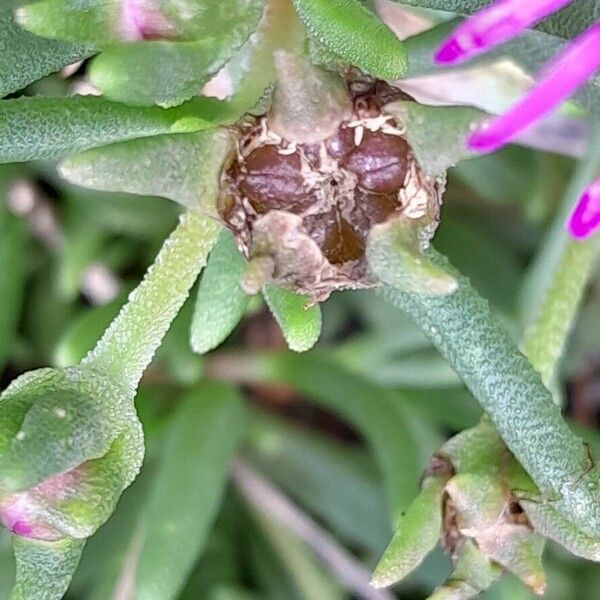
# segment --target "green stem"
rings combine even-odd
[[[48,542],[13,536],[16,564],[16,581],[10,596],[10,600],[31,600],[35,598],[47,600],[60,600],[65,594],[79,562],[86,540],[75,540],[69,538],[55,542]]]
[[[220,228],[215,221],[190,213],[182,215],[179,225],[164,244],[155,262],[150,268],[141,284],[132,292],[128,302],[95,347],[82,362],[82,364],[109,373],[112,379],[123,382],[133,393],[144,371],[152,359],[170,325],[188,296],[189,291],[206,262],[207,257],[217,238]]]
[[[380,292],[384,298],[408,314],[420,327],[463,380],[493,421],[503,440],[534,479],[542,492],[560,496],[562,488],[577,479],[587,466],[587,456],[584,444],[572,434],[538,375],[518,349],[502,325],[491,312],[488,304],[471,286],[466,278],[452,270],[459,283],[459,291],[443,298],[404,293],[390,287],[383,287]],[[451,270],[445,258],[431,250],[428,255],[437,264]]]
[[[448,269],[459,281],[459,290],[450,296],[434,297],[404,293],[390,287],[381,288],[380,293],[390,302],[408,314],[420,327],[463,380],[489,416],[505,444],[527,471],[538,487],[543,498],[554,502],[553,506],[579,528],[591,535],[600,535],[600,504],[598,496],[598,474],[590,471],[589,456],[583,441],[573,434],[540,377],[514,343],[498,319],[492,314],[486,301],[480,297],[465,278],[448,266],[446,259],[431,250],[428,255],[435,263]]]

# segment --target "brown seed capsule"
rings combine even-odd
[[[426,232],[423,237],[426,243],[435,228],[441,200],[441,182],[430,177],[421,170],[404,136],[403,125],[385,113],[385,104],[402,96],[400,92],[383,83],[358,81],[348,85],[352,108],[350,117],[342,122],[334,133],[321,141],[301,143],[280,137],[270,126],[270,115],[248,120],[239,126],[237,151],[223,171],[219,210],[225,224],[236,234],[240,248],[248,259],[268,254],[273,260],[272,280],[300,292],[310,294],[316,302],[325,299],[334,289],[371,287],[377,284],[369,275],[365,258],[366,238],[374,225],[399,217],[415,219]]]

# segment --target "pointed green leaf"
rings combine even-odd
[[[17,13],[19,23],[28,30],[43,37],[88,43],[101,47],[105,45],[138,37],[139,32],[133,30],[123,15],[123,0],[87,0],[81,3],[70,0],[44,0],[21,8]],[[145,9],[151,22],[153,16],[155,27],[167,38],[175,38],[179,40],[197,40],[213,36],[222,36],[235,30],[236,37],[243,40],[253,28],[261,14],[264,0],[223,0],[216,4],[211,0],[161,0],[157,8],[139,3],[138,11],[143,14]]]
[[[136,194],[162,196],[173,200],[190,209],[217,216],[216,204],[220,183],[219,179],[222,165],[233,147],[232,135],[223,129],[194,133],[152,137],[90,150],[64,161],[59,168],[60,174],[68,180],[82,186],[105,191],[122,191]]]
[[[69,43],[52,41],[40,38],[29,33],[20,28],[13,19],[13,11],[21,3],[17,0],[3,0],[3,4],[0,8],[0,98],[19,90],[49,74],[91,55],[93,51],[90,46],[74,45]]]
[[[322,323],[320,306],[317,304],[310,307],[310,298],[269,284],[263,290],[263,294],[270,309],[280,326],[290,349],[299,352],[303,352],[313,347],[320,336]]]
[[[538,317],[529,330],[523,350],[533,364],[540,373],[546,386],[551,388],[556,367],[561,357],[583,295],[586,289],[586,283],[595,267],[600,247],[600,240],[595,237],[583,243],[571,240],[567,241],[562,253],[562,257],[554,274],[553,280],[540,308]]]
[[[16,11],[16,20],[22,28],[40,37],[86,44],[94,44],[99,48],[106,42],[117,42],[127,35],[127,31],[120,15],[124,2],[120,0],[87,0],[83,2],[74,2],[70,0],[45,0],[27,4]]]
[[[95,58],[90,67],[90,79],[106,96],[116,101],[134,105],[149,105],[156,104],[165,108],[174,107],[198,95],[203,86],[233,54],[229,39],[211,40],[192,42],[179,42],[157,41],[122,44],[110,47]]]
[[[137,6],[138,11],[147,11],[146,21],[158,29],[155,41],[136,41],[144,36],[122,13],[123,1],[87,0],[84,5],[67,0],[46,0],[19,10],[19,21],[33,33],[52,38],[89,42],[106,49],[93,61],[90,72],[92,82],[111,98],[131,104],[141,105],[156,104],[166,107],[178,105],[198,94],[206,81],[242,46],[256,26],[262,13],[264,0],[227,0],[216,5],[209,0],[186,0],[174,2],[162,2],[159,7]]]
[[[530,268],[522,286],[520,299],[522,318],[528,329],[523,349],[543,378],[545,385],[550,386],[581,301],[596,264],[600,248],[599,238],[595,236],[583,242],[572,240],[563,225],[578,202],[583,189],[600,173],[600,124],[596,122],[592,128],[590,149],[585,158],[579,163],[566,191],[562,205]]]
[[[370,268],[382,282],[402,291],[430,296],[441,296],[454,293],[457,288],[457,283],[451,275],[433,263],[421,250],[418,233],[418,225],[409,219],[397,219],[374,227],[369,235],[367,245],[367,258]]]
[[[70,98],[56,98],[30,97],[0,101],[0,163],[21,162],[38,159],[59,159],[79,151],[116,142],[174,132],[195,131],[214,127],[215,123],[199,116],[196,100],[178,109],[166,110],[154,107],[136,108],[112,102],[102,98],[87,96],[77,96]]]
[[[402,43],[391,30],[358,0],[293,0],[294,5],[310,34],[350,64],[359,67],[374,76],[384,79],[396,79],[405,74],[407,67],[407,56]]]
[[[471,130],[486,117],[485,113],[474,108],[457,106],[447,107],[426,106],[413,101],[397,101],[386,105],[385,111],[395,117],[406,128],[406,138],[415,154],[422,168],[433,176],[443,174],[451,167],[456,165],[459,161],[476,156],[466,145],[466,139]]]
[[[161,462],[144,512],[142,528],[142,541],[135,559],[136,569],[135,590],[137,600],[169,600],[177,596],[203,548],[220,505],[228,477],[230,462],[244,432],[245,417],[244,406],[239,395],[231,388],[223,384],[209,383],[190,393],[178,408],[166,432],[166,440]]]
[[[472,541],[468,540],[461,546],[457,564],[448,581],[441,587],[437,588],[427,600],[469,600],[476,597],[491,586],[502,574],[502,569],[487,558]]]
[[[229,231],[224,230],[210,255],[199,284],[191,330],[191,344],[194,351],[203,354],[215,348],[227,338],[242,318],[249,302],[249,296],[239,287],[247,264],[238,250],[234,236]]]
[[[436,546],[442,533],[442,497],[447,478],[440,476],[434,476],[425,480],[422,490],[400,519],[394,536],[375,569],[372,579],[372,584],[376,587],[385,587],[400,581],[418,566],[429,552]]]
[[[83,549],[86,541],[66,539],[56,542],[46,542],[27,539],[14,536],[13,540],[17,567],[15,584],[9,600],[59,600],[63,597],[78,566]]]

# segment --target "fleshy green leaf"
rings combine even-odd
[[[220,227],[214,220],[188,212],[182,215],[179,225],[163,245],[154,263],[149,269],[143,281],[132,293],[128,302],[107,330],[94,349],[81,363],[82,369],[106,373],[112,379],[133,392],[176,316],[187,299],[191,288],[205,264],[209,254],[218,238]]]
[[[156,104],[165,108],[174,107],[198,95],[203,85],[230,57],[232,52],[225,40],[206,40],[195,42],[176,42],[156,41],[117,45],[106,50],[95,59],[90,68],[90,81],[108,97],[117,101],[135,105],[149,105]]]
[[[45,542],[16,537],[13,538],[17,565],[16,582],[9,600],[60,600],[66,592],[72,577],[79,563],[85,541],[67,539],[56,542]]]
[[[82,150],[131,139],[176,132],[195,131],[214,127],[215,123],[204,118],[198,111],[195,101],[177,109],[167,110],[154,107],[136,108],[112,102],[102,98],[86,96],[78,96],[71,98],[55,98],[33,97],[0,101],[0,163],[21,162],[38,159],[58,159]]]
[[[523,323],[530,327],[525,344],[526,354],[532,353],[531,360],[543,376],[547,384],[551,378],[551,372],[556,366],[591,270],[594,266],[598,251],[598,237],[593,237],[585,242],[573,242],[563,225],[579,200],[582,192],[590,181],[594,180],[600,170],[600,124],[595,123],[592,128],[591,143],[586,157],[579,164],[570,182],[560,209],[557,213],[547,235],[529,269],[521,290],[520,305]]]
[[[577,312],[585,286],[598,256],[599,240],[595,237],[583,243],[569,240],[566,244],[562,258],[540,310],[539,316],[529,331],[523,348],[524,352],[540,373],[546,386],[551,387],[556,367],[562,355],[567,338]]]
[[[269,284],[263,291],[264,297],[270,309],[280,326],[290,349],[299,352],[307,351],[314,346],[320,336],[322,323],[320,308],[318,304],[310,306],[310,298]]]
[[[135,588],[138,600],[171,600],[180,591],[205,544],[223,495],[233,454],[243,435],[245,419],[244,407],[237,392],[222,384],[210,383],[189,394],[177,410],[166,432],[166,440],[161,462],[143,515],[142,526],[142,541],[134,558],[137,566]]]
[[[224,341],[240,321],[248,305],[249,297],[239,286],[245,271],[246,263],[238,250],[233,235],[228,231],[224,230],[210,256],[199,285],[191,330],[191,344],[194,351],[203,354],[215,348]]]
[[[537,27],[541,30],[567,39],[574,36],[594,23],[597,15],[597,0],[579,0],[570,6],[565,8],[556,14],[542,21]],[[402,0],[402,4],[452,12],[463,15],[470,15],[490,4],[489,0]]]
[[[446,478],[439,476],[427,478],[423,485],[423,489],[398,522],[396,533],[374,571],[372,583],[375,587],[383,587],[388,586],[402,579],[418,566],[426,556],[437,544],[442,532],[442,496]]]
[[[461,547],[456,566],[449,579],[444,586],[437,588],[427,600],[468,600],[476,597],[498,579],[502,573],[502,569],[487,558],[472,541],[468,540]]]
[[[431,262],[421,249],[418,237],[418,226],[409,219],[398,219],[376,226],[369,235],[366,254],[369,266],[380,281],[400,290],[407,292],[432,296],[438,296],[451,294],[457,290],[457,283],[451,275]]]
[[[359,67],[374,76],[384,79],[396,79],[405,74],[407,67],[407,58],[405,49],[395,34],[358,0],[293,0],[296,9],[311,35],[350,64]]]
[[[47,0],[27,7],[19,11],[20,22],[33,32],[43,36],[79,41],[90,41],[105,49],[93,62],[90,71],[91,81],[112,99],[136,105],[156,104],[165,107],[178,105],[198,94],[206,81],[243,45],[257,25],[263,10],[264,0],[227,0],[216,5],[209,0],[189,0],[162,3],[157,9],[140,4],[135,10],[148,12],[146,19],[148,26],[158,29],[150,33],[159,40],[137,42],[143,37],[143,32],[138,31],[139,24],[132,25],[122,13],[123,1],[88,0],[83,6],[70,0]]]
[[[232,95],[223,103],[239,107],[241,112],[246,112],[255,106],[265,91],[273,82],[275,78],[274,55],[278,50],[296,51],[301,48],[305,35],[304,30],[290,2],[268,1],[266,5],[263,17],[257,28],[240,50],[222,70],[226,81],[230,83]]]
[[[138,37],[139,32],[130,30],[131,26],[122,15],[124,0],[87,0],[83,3],[70,0],[44,0],[27,6],[18,11],[18,21],[23,27],[39,36],[76,42],[92,43],[98,47]],[[234,30],[236,39],[244,39],[252,29],[260,16],[264,0],[225,0],[215,3],[211,0],[161,0],[156,7],[149,8],[141,2],[132,9],[148,16],[147,20],[155,25],[158,35],[162,32],[165,37],[188,41],[229,34]]]
[[[14,21],[12,12],[20,4],[19,0],[3,0],[3,5],[0,10],[0,98],[23,88],[37,80],[68,65],[91,55],[93,51],[89,46],[73,45],[69,43],[52,41],[37,37],[21,29]]]
[[[162,196],[173,200],[190,209],[216,215],[216,202],[218,194],[220,170],[225,159],[233,147],[232,135],[223,129],[203,132],[152,137],[90,150],[67,160],[60,165],[60,174],[71,182],[94,189],[106,191],[123,191],[136,194]]]
[[[487,304],[471,287],[466,279],[455,273],[460,287],[456,293],[445,297],[432,297],[402,293],[389,287],[383,288],[381,292],[385,298],[410,315],[457,372],[491,418],[504,441],[538,486],[543,496],[554,499],[557,510],[590,535],[600,534],[600,507],[596,496],[598,473],[589,469],[588,454],[584,443],[572,433],[538,374],[520,352],[500,323],[491,313]],[[445,269],[449,268],[447,261],[431,251],[429,257]]]
[[[467,135],[485,116],[484,112],[468,107],[439,107],[422,105],[412,101],[398,101],[386,105],[385,111],[399,120],[406,127],[406,137],[420,164],[430,175],[438,175],[442,174],[462,160],[476,156],[473,152],[467,149],[466,142]]]

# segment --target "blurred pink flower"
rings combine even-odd
[[[495,151],[511,141],[537,121],[549,113],[567,99],[600,69],[600,22],[592,26],[568,44],[564,52],[540,73],[537,84],[528,94],[502,115],[484,124],[471,134],[468,140],[469,147],[475,151],[484,152]],[[528,27],[568,4],[573,0],[501,0],[474,15],[457,28],[436,53],[435,58],[439,64],[458,64],[476,56],[516,36]],[[569,232],[577,239],[585,239],[600,229],[600,178],[585,191],[568,224]]]
[[[169,39],[174,33],[174,28],[165,15],[161,13],[155,5],[157,3],[152,0],[123,0],[121,7],[121,34],[124,40],[128,41]]]

